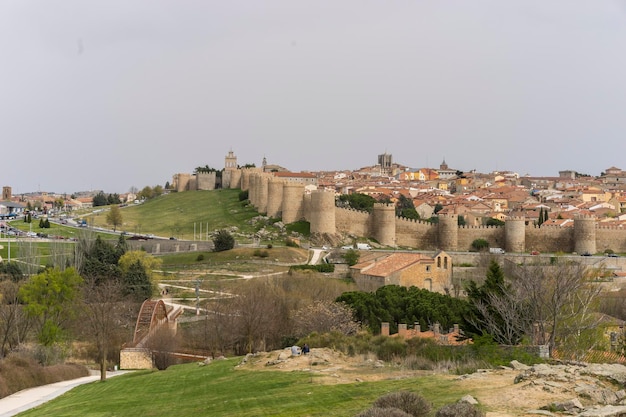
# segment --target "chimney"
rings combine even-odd
[[[398,324],[398,333],[399,337],[406,338],[407,330],[407,324],[403,323],[405,324]]]

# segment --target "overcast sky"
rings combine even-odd
[[[176,172],[191,172],[199,165],[223,169],[225,156],[232,148],[240,164],[268,162],[294,171],[355,169],[377,163],[377,154],[391,153],[394,161],[414,168],[439,166],[444,158],[451,168],[467,171],[513,170],[523,175],[554,176],[566,168],[595,176],[613,165],[626,170],[626,1],[610,0],[271,0],[156,0],[56,1],[0,0],[0,185],[12,185],[14,194],[36,191],[71,192],[94,189],[123,193],[133,186],[165,184]]]

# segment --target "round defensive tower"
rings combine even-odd
[[[456,214],[445,215],[439,216],[438,229],[438,240],[440,250],[453,251],[457,250],[458,234],[458,219]]]
[[[372,215],[373,219],[372,225],[373,225],[372,235],[380,244],[388,246],[396,246],[396,223],[395,225],[396,217],[394,204],[375,203],[373,209]]]
[[[250,179],[251,170],[247,169],[243,169],[241,172],[241,187],[242,191],[246,191],[249,190],[249,177]]]
[[[292,223],[301,220],[304,215],[303,208],[304,186],[302,183],[285,183],[283,187],[282,221],[286,224]]]
[[[257,189],[256,187],[257,173],[251,172],[248,178],[248,197],[250,202],[253,207],[258,208],[258,205],[256,197]]]
[[[258,212],[262,214],[267,214],[268,196],[268,188],[269,178],[267,174],[259,174],[257,178],[257,188]]]
[[[315,190],[311,192],[310,213],[310,233],[318,233],[335,234],[336,230],[335,223],[335,193],[323,190]]]
[[[283,199],[283,181],[276,178],[270,178],[268,186],[267,211],[267,216],[274,218],[281,218]]]
[[[240,169],[236,169],[238,170],[229,171],[230,175],[230,184],[229,188],[234,189],[241,188],[241,184],[242,172]]]
[[[574,249],[577,253],[582,254],[588,253],[593,254],[597,252],[596,243],[596,220],[594,216],[581,215],[574,218]]]
[[[525,240],[526,236],[525,229],[525,217],[511,217],[506,219],[505,224],[505,250],[508,252],[525,252]]]

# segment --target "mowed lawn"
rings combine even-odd
[[[208,191],[191,191],[162,195],[138,205],[130,205],[121,209],[123,224],[117,229],[132,233],[154,234],[158,236],[173,237],[180,239],[194,239],[194,227],[197,234],[201,231],[206,232],[207,228],[211,231],[236,226],[246,233],[253,232],[254,228],[247,221],[259,215],[253,208],[245,206],[238,198],[240,190],[223,189]],[[93,214],[88,219],[88,223],[101,227],[109,227],[106,222],[108,207],[101,212]]]
[[[343,417],[353,416],[369,408],[375,399],[390,392],[407,390],[421,395],[433,404],[433,411],[446,404],[455,402],[468,393],[457,390],[452,381],[432,376],[371,382],[357,382],[349,384],[319,385],[311,374],[298,371],[292,372],[241,370],[235,368],[242,358],[233,358],[200,366],[196,363],[173,366],[164,371],[139,371],[78,387],[62,396],[19,416],[82,416],[134,416],[151,417],[250,416],[306,416]]]

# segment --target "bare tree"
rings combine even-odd
[[[323,333],[336,331],[346,335],[351,335],[356,334],[360,327],[354,318],[354,314],[352,308],[343,303],[328,301],[319,301],[308,305],[296,311],[293,316],[294,335],[301,337],[305,336],[313,332]]]
[[[19,291],[19,284],[8,280],[4,280],[0,282],[0,357],[4,357],[11,350],[17,347],[21,342],[25,341],[26,336],[30,326],[30,319],[25,313],[23,307],[19,301],[18,295]]]
[[[547,343],[552,350],[558,343],[562,342],[573,333],[578,333],[585,327],[593,326],[589,320],[593,305],[601,289],[597,284],[593,283],[594,271],[588,269],[582,264],[575,262],[563,262],[556,265],[548,265],[528,267],[523,266],[516,269],[512,283],[521,298],[527,300],[526,307],[528,317],[532,318],[534,324],[537,328],[536,341],[540,344]]]
[[[82,289],[81,320],[84,326],[85,334],[96,346],[98,359],[100,364],[100,380],[106,380],[107,360],[111,343],[118,340],[117,335],[123,330],[124,314],[127,309],[122,294],[122,288],[118,280],[97,280],[93,278],[85,282]]]

